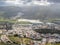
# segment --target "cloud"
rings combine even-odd
[[[25,5],[29,6],[30,5],[43,5],[44,6],[51,5],[51,4],[60,2],[60,0],[45,0],[47,1],[39,0],[11,0],[13,1],[7,0],[0,0],[0,5],[2,5],[2,4],[6,6],[6,5],[9,6],[13,5],[17,6],[21,6]]]
[[[60,3],[60,0],[48,0],[49,2]]]
[[[49,2],[45,1],[41,0],[43,1],[37,0],[20,0],[10,1],[6,0],[5,3],[12,5],[10,4],[21,5],[44,5],[45,6],[51,4]]]

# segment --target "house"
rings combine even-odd
[[[2,32],[4,31],[0,30],[0,34],[4,33]]]
[[[5,43],[9,42],[12,43],[12,41],[5,35],[1,35],[1,40]]]
[[[0,29],[12,30],[10,29],[12,29],[12,23],[6,22],[0,22]]]

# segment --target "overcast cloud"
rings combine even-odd
[[[60,0],[48,0],[49,2],[60,3]]]
[[[47,0],[50,2],[60,3],[60,0]],[[33,0],[20,0],[22,1],[26,1],[31,2]],[[5,0],[0,0],[1,1],[7,1]],[[39,1],[41,0],[36,0]]]
[[[17,0],[14,2],[5,2],[8,0],[0,0],[0,6],[3,5],[17,5],[15,4],[23,5],[21,4],[26,5],[24,4],[29,5],[35,4],[33,5],[37,4],[35,5],[44,5],[47,4],[46,5],[54,3],[60,3],[60,0],[47,0],[48,2],[47,3],[42,2],[44,3],[39,2],[42,0]],[[1,1],[2,1],[2,2],[1,3]]]

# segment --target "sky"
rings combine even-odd
[[[47,6],[48,5],[60,3],[60,0],[44,0],[46,1],[40,0],[16,0],[12,1],[6,0],[0,0],[0,6],[5,5],[21,5],[19,6],[24,5],[29,5],[27,6],[32,5],[40,5]]]
[[[49,2],[60,3],[60,0],[48,0]]]
[[[60,0],[47,0],[50,2],[60,3]],[[0,0],[1,1],[7,1],[5,0]],[[31,1],[33,0],[29,0],[27,1]],[[36,0],[39,1],[41,0]]]

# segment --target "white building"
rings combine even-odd
[[[11,43],[12,43],[10,39],[5,35],[1,35],[1,40],[5,43],[7,43],[9,41]]]
[[[0,34],[4,33],[2,32],[4,31],[0,30]]]
[[[45,39],[47,38],[43,38],[42,41],[42,43],[40,44],[45,45],[47,40]]]

